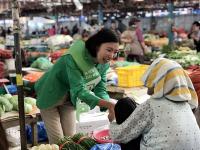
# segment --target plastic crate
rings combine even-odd
[[[121,67],[116,68],[116,69],[118,76],[118,86],[123,87],[134,87],[141,86],[143,85],[143,81],[142,83],[141,78],[142,76],[149,66],[150,65],[137,65],[133,66]]]

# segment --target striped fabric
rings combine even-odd
[[[142,82],[143,81],[145,86],[149,88],[154,88],[154,93],[151,97],[157,99],[164,97],[167,99],[174,101],[188,101],[192,108],[194,108],[198,106],[198,98],[192,83],[189,77],[183,68],[176,62],[168,59],[162,58],[158,58],[153,62],[144,74],[142,78]]]

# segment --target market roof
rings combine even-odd
[[[156,9],[166,9],[167,7],[167,3],[171,1],[169,0],[79,0],[28,0],[18,0],[21,12],[20,16],[26,16],[42,14],[57,13],[61,13],[69,15],[76,14],[80,14],[81,10],[78,10],[79,5],[83,5],[83,13],[97,12],[98,6],[100,4],[105,12],[111,12],[115,10],[126,11],[134,11],[141,10],[146,11]],[[176,7],[198,7],[199,9],[199,0],[173,0],[175,8]],[[1,16],[6,16],[7,18],[11,11],[11,0],[1,0],[0,3],[0,12]]]

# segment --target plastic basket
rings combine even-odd
[[[113,141],[108,137],[110,137],[109,132],[109,130],[107,129],[99,131],[94,131],[93,136],[95,140],[99,143],[112,143]],[[109,139],[104,139],[104,137],[107,137]]]
[[[123,87],[134,87],[141,86],[143,85],[143,81],[142,83],[141,78],[142,76],[149,66],[150,65],[134,65],[136,66],[132,66],[122,67],[116,68],[116,69],[118,76],[118,86]]]

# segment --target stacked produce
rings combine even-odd
[[[96,144],[95,140],[89,137],[82,133],[78,133],[76,134],[72,137],[65,137],[59,140],[57,144],[59,145],[60,149],[61,150],[89,150]]]
[[[59,146],[55,144],[50,144],[52,145],[48,144],[40,144],[42,145],[32,147],[31,150],[59,150]]]
[[[0,116],[2,116],[5,112],[9,112],[13,110],[18,111],[18,96],[16,95],[12,96],[11,94],[4,94],[6,95],[1,95],[0,98]],[[29,97],[25,97],[24,100],[24,105],[25,113],[30,113],[33,109],[33,108],[36,104],[36,99]]]
[[[85,149],[80,145],[76,143],[69,137],[65,137],[61,139],[60,139],[57,144],[59,145],[59,149],[62,150],[74,150],[72,149],[77,150],[87,150]]]
[[[184,68],[186,68],[190,66],[196,65],[200,65],[200,54],[198,53],[195,52],[197,51],[192,50],[188,47],[171,47],[167,45],[165,46],[163,46],[162,50],[161,48],[161,53],[165,55],[165,57],[176,61]]]

